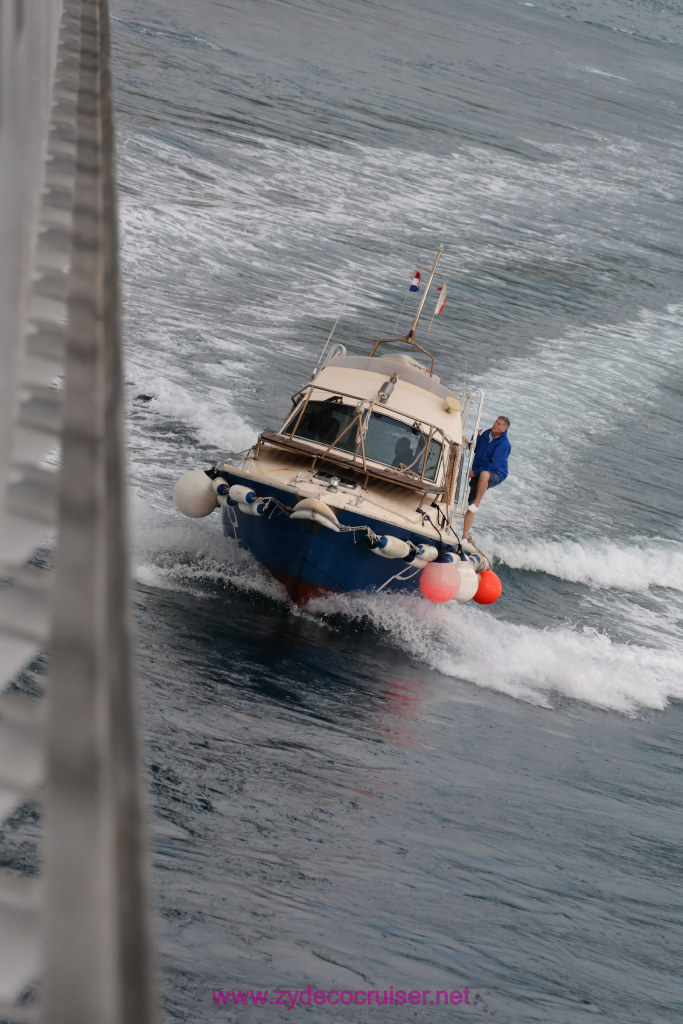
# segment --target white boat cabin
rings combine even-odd
[[[460,400],[428,369],[408,354],[360,357],[348,356],[343,351],[332,356],[320,371],[293,398],[293,405],[278,433],[263,433],[258,444],[283,448],[311,456],[314,468],[319,462],[334,462],[337,472],[342,464],[365,477],[364,486],[374,479],[438,496],[449,505],[452,501],[463,444]]]

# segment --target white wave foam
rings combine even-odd
[[[302,614],[325,618],[341,614],[348,621],[368,620],[411,657],[446,675],[520,699],[547,706],[558,696],[582,701],[597,707],[633,714],[639,708],[664,708],[670,699],[683,697],[680,657],[672,652],[636,645],[620,644],[593,630],[564,627],[543,630],[499,620],[489,611],[470,606],[447,606],[437,607],[414,595],[339,595],[310,602]],[[280,601],[287,601],[284,591],[243,550],[223,537],[217,518],[194,521],[150,505],[146,498],[133,496],[134,572],[138,582],[186,593],[204,593],[227,584]]]
[[[370,236],[385,240],[383,251],[402,252],[407,235],[458,239],[448,255],[467,279],[470,263],[508,266],[526,261],[563,265],[567,252],[583,244],[592,224],[598,233],[606,198],[628,214],[644,188],[674,187],[669,168],[652,168],[652,150],[632,142],[550,146],[554,159],[537,162],[473,147],[445,155],[352,144],[333,151],[278,139],[244,142],[232,149],[230,161],[188,152],[172,142],[124,132],[120,143],[121,181],[130,185],[121,200],[126,283],[132,294],[130,325],[138,339],[127,356],[138,380],[157,376],[162,359],[165,378],[173,374],[195,409],[190,421],[201,425],[205,391],[217,373],[239,389],[273,374],[273,340],[302,352],[301,320],[337,311],[358,266],[363,279],[385,283],[396,276],[396,260],[358,244],[357,224]],[[677,358],[681,309],[665,315],[645,314],[633,323],[582,330],[549,341],[543,353],[512,361],[479,383],[514,411],[513,435],[525,441],[514,450],[514,473],[502,496],[507,503],[521,478],[535,486],[564,477],[590,441],[613,422],[615,411],[637,406]],[[539,222],[561,220],[562,232],[527,232],[527,208]],[[563,219],[557,212],[558,196],[567,202],[580,202],[583,213],[578,226],[573,208]],[[376,293],[358,300],[366,314],[384,305]],[[458,183],[458,203],[443,205],[455,179]],[[337,241],[333,266],[324,240],[330,235]],[[530,519],[539,519],[532,500],[524,505]],[[240,361],[239,374],[230,374],[226,362]],[[348,316],[355,316],[355,292],[348,305]]]
[[[332,598],[310,606],[312,611],[343,614],[351,619],[368,618],[409,654],[441,673],[536,704],[550,706],[558,696],[625,713],[634,713],[640,708],[663,709],[672,698],[683,698],[683,679],[680,672],[680,658],[671,653],[635,645],[622,645],[588,628],[577,632],[567,628],[541,630],[497,620],[490,612],[472,607],[435,607],[419,599],[383,595],[370,597],[350,596]]]
[[[333,151],[276,140],[240,143],[227,161],[204,159],[156,139],[123,137],[121,181],[133,183],[121,206],[131,302],[128,362],[136,384],[154,397],[149,404],[150,420],[179,419],[195,427],[201,441],[233,449],[247,446],[255,436],[244,417],[255,420],[289,372],[273,358],[274,339],[299,352],[302,319],[339,306],[353,277],[352,261],[377,282],[396,274],[396,260],[359,245],[358,223],[369,236],[383,240],[382,253],[404,251],[406,237],[458,238],[450,256],[467,277],[469,263],[565,262],[590,222],[600,232],[606,199],[623,214],[645,190],[672,189],[671,172],[651,173],[649,149],[634,144],[566,146],[545,164],[474,149],[440,156],[352,145]],[[592,328],[550,341],[541,354],[509,361],[479,382],[513,413],[511,480],[486,502],[483,520],[525,524],[525,534],[558,528],[549,482],[573,479],[574,466],[623,409],[637,407],[667,374],[679,355],[681,308],[643,316],[633,322]],[[547,632],[503,622],[476,608],[436,609],[420,601],[387,598],[341,598],[324,605],[352,616],[368,616],[412,656],[446,674],[542,703],[555,693],[622,710],[663,706],[675,692],[676,672],[669,655],[563,627]],[[267,593],[271,585],[248,557],[224,541],[217,522],[175,521],[156,507],[152,516],[137,507],[135,559],[138,579],[178,589],[227,581]],[[599,589],[643,590],[659,585],[681,590],[681,563],[656,543],[632,550],[607,541],[534,540],[514,544],[503,535],[490,548],[511,567],[538,570]],[[169,473],[177,474],[179,436],[158,432],[151,440],[142,428],[134,438],[140,454],[135,477],[143,490],[162,489],[170,508]],[[529,233],[524,220],[533,219],[562,225],[558,233]],[[581,202],[581,222],[556,211],[559,203]],[[334,237],[337,267],[331,267],[326,238]],[[444,204],[443,195],[453,196],[452,181],[458,181],[457,201]],[[577,518],[586,519],[583,495],[576,502]],[[378,293],[358,305],[381,305]],[[260,389],[268,365],[268,391]]]
[[[548,343],[542,352],[508,360],[506,366],[490,372],[479,382],[486,392],[496,396],[495,413],[511,410],[513,454],[509,481],[495,493],[495,517],[501,522],[524,522],[526,530],[541,532],[551,527],[561,503],[561,517],[585,524],[589,519],[599,533],[610,528],[615,506],[593,500],[601,477],[626,476],[632,469],[627,463],[628,448],[618,452],[600,447],[624,410],[640,408],[677,364],[683,318],[683,306],[671,306],[663,314],[644,311],[635,321],[572,331]],[[577,493],[572,504],[568,505],[563,487],[574,478],[576,465],[592,465],[596,482],[590,493]]]
[[[243,591],[259,593],[275,600],[284,600],[284,590],[235,543],[225,538],[216,511],[208,519],[194,520],[183,517],[171,507],[160,509],[151,505],[146,497],[131,494],[133,530],[133,575],[138,582],[163,589],[197,594],[228,585],[236,586]]]
[[[624,76],[618,75],[608,72],[596,67],[570,64],[569,67],[574,67],[578,70],[588,74],[592,74],[597,76],[604,77],[621,81],[629,81]]]
[[[599,588],[613,588],[642,593],[652,587],[660,587],[683,592],[683,552],[678,545],[667,541],[647,541],[638,537],[628,545],[598,538],[584,540],[532,538],[528,541],[491,536],[481,540],[488,552],[511,568],[542,572],[567,581],[582,583]]]
[[[581,201],[581,233],[599,223],[605,199],[628,208],[644,189],[676,189],[675,173],[666,166],[653,168],[651,149],[629,142],[547,147],[557,158],[533,164],[519,156],[472,147],[442,155],[350,143],[336,151],[278,139],[245,140],[231,150],[229,161],[193,153],[189,162],[185,147],[123,131],[119,146],[120,180],[131,185],[121,198],[125,258],[130,264],[132,280],[139,276],[146,286],[168,287],[169,279],[185,293],[189,285],[195,296],[220,295],[238,274],[237,301],[247,303],[247,288],[259,287],[259,316],[279,326],[319,311],[321,299],[342,297],[350,280],[347,249],[342,243],[336,268],[327,266],[325,237],[353,244],[353,260],[373,268],[376,281],[396,263],[357,244],[357,226],[402,252],[406,232],[457,239],[457,248],[448,250],[465,275],[470,261],[504,265],[526,259],[565,262],[567,251],[580,243],[573,216],[566,216],[562,232],[528,234],[528,221],[558,222],[558,203]],[[452,181],[458,181],[457,202],[444,205],[443,195],[452,195]],[[291,253],[298,254],[298,266],[306,275],[291,274]],[[485,226],[492,222],[502,229],[492,234]]]
[[[147,411],[155,416],[180,422],[192,427],[199,441],[214,448],[218,452],[239,451],[250,447],[254,442],[258,431],[241,417],[226,399],[223,385],[204,385],[201,401],[188,391],[185,382],[157,376],[141,374],[137,382],[137,388],[150,394]]]

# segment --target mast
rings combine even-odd
[[[410,329],[407,335],[407,339],[413,339],[414,332],[417,327],[421,314],[437,268],[438,264],[443,253],[443,247],[440,246],[436,255],[425,290],[420,302],[415,316]]]
[[[433,376],[434,366],[434,357],[425,349],[416,342],[414,338],[414,333],[416,329],[429,291],[438,265],[443,252],[443,246],[440,246],[436,255],[436,258],[430,271],[428,281],[411,326],[407,334],[401,338],[395,338],[381,339],[376,341],[370,353],[370,357],[374,356],[379,346],[385,344],[393,342],[409,344],[423,353],[431,360],[431,366],[429,372],[430,376]]]

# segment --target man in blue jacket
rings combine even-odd
[[[474,460],[469,475],[470,481],[469,502],[464,519],[463,540],[467,540],[474,516],[487,489],[496,486],[504,481],[508,474],[508,460],[511,450],[511,445],[506,433],[511,423],[506,416],[499,416],[489,430],[480,431],[476,443]]]

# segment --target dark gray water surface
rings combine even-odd
[[[152,805],[152,840],[165,1011],[167,1021],[472,1021],[667,1024],[681,1020],[681,742],[683,735],[681,492],[681,125],[683,24],[676,4],[430,0],[424,3],[113,0],[140,670]],[[436,608],[417,598],[339,597],[295,614],[244,555],[223,543],[218,522],[181,520],[170,504],[173,483],[181,473],[248,446],[260,428],[277,426],[291,395],[312,367],[356,274],[339,337],[356,354],[392,329],[416,264],[428,262],[442,241],[449,280],[447,310],[423,337],[446,383],[477,383],[486,390],[485,422],[507,413],[513,450],[510,479],[481,508],[477,537],[495,556],[504,596],[493,608]],[[304,988],[471,990],[470,1006],[218,1007],[210,990]]]

